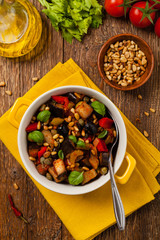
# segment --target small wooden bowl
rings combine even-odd
[[[154,67],[154,57],[152,51],[150,47],[143,39],[136,35],[130,34],[120,34],[115,36],[114,36],[111,38],[106,42],[104,44],[100,50],[98,56],[98,68],[100,75],[105,82],[112,87],[119,90],[126,91],[135,89],[141,86],[145,83],[147,82],[151,75]],[[145,72],[141,77],[141,78],[137,83],[136,81],[131,85],[124,87],[112,81],[109,81],[106,77],[106,75],[104,71],[104,57],[110,45],[116,43],[117,41],[121,41],[123,40],[133,40],[145,54],[147,58],[148,64],[147,62],[147,67]]]

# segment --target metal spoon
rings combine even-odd
[[[120,195],[115,181],[113,169],[111,160],[112,156],[112,152],[118,140],[118,137],[119,133],[117,123],[114,121],[115,126],[116,130],[116,138],[112,146],[108,157],[107,153],[103,153],[103,158],[108,161],[108,166],[110,174],[111,184],[112,193],[113,203],[114,211],[117,222],[117,225],[120,231],[124,230],[125,228],[125,214],[124,209]]]

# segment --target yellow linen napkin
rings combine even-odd
[[[66,226],[75,239],[80,240],[87,239],[91,239],[108,227],[115,223],[115,219],[113,210],[110,183],[105,184],[104,186],[94,192],[78,196],[68,196],[56,193],[46,189],[33,179],[32,179],[35,184]],[[157,159],[160,159],[160,153],[142,136],[138,130],[136,132],[136,137],[143,145],[148,147],[148,151],[144,153],[144,159],[138,149],[142,150],[139,145],[136,145],[137,141],[132,142],[128,137],[128,151],[137,159],[137,166],[128,182],[124,185],[118,185],[124,206],[126,215],[130,214],[148,202],[154,199],[153,194],[160,190],[159,186],[152,172],[159,168],[159,163]],[[55,87],[67,85],[75,85],[90,86],[97,89],[97,88],[93,83],[71,59],[64,66],[60,63],[45,76],[23,96],[28,99],[33,100],[43,93]],[[17,138],[18,130],[8,122],[8,117],[10,110],[0,118],[0,137],[4,143],[23,168],[27,172],[18,153]],[[127,129],[127,133],[134,130],[133,126],[126,118],[125,120]],[[22,107],[17,114],[17,120],[20,120],[26,109],[26,107]],[[150,156],[147,152],[150,151]]]

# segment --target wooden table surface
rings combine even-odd
[[[149,134],[149,139],[160,151],[160,143],[159,139],[160,129],[159,125],[160,87],[160,42],[154,33],[152,26],[148,31],[133,27],[128,20],[120,19],[116,19],[106,15],[102,26],[98,29],[94,30],[90,30],[81,43],[75,40],[71,45],[64,41],[60,33],[55,31],[51,26],[50,22],[42,13],[40,13],[43,21],[43,31],[41,41],[33,51],[24,57],[17,59],[12,59],[0,58],[0,81],[5,81],[8,87],[0,88],[0,102],[1,100],[0,117],[11,107],[16,99],[26,93],[34,84],[32,77],[42,77],[58,63],[59,61],[63,63],[72,57],[75,61],[98,86],[100,85],[100,78],[96,64],[98,51],[106,40],[114,35],[122,33],[133,33],[138,35],[148,42],[153,51],[155,59],[155,67],[151,78],[145,85],[136,90],[128,92],[123,92],[115,90],[105,84],[103,90],[106,94],[121,110],[138,129],[143,132],[145,129]],[[12,239],[19,240],[23,239],[28,240],[57,240],[61,239],[65,240],[69,240],[73,239],[69,232],[24,171],[7,149],[1,141],[0,143],[0,238],[1,240]],[[157,193],[155,200],[140,209],[127,218],[126,225],[126,230],[123,232],[119,232],[116,226],[111,227],[95,238],[97,240],[107,239],[112,240],[118,239],[119,240],[156,240],[160,239],[160,193]],[[25,217],[29,220],[30,224],[26,225],[20,220],[16,218],[11,210],[7,197],[8,192],[12,195],[16,204],[23,213]],[[149,111],[150,107],[155,108],[156,112],[148,117],[144,115],[143,111]],[[41,12],[42,8],[37,0],[31,0],[39,11]],[[143,95],[143,99],[138,106],[137,94]],[[13,187],[14,181],[18,184],[20,188],[17,192]],[[10,96],[5,94],[5,90],[11,90],[14,94]],[[137,115],[142,120],[140,124],[135,121]],[[160,176],[157,177],[160,183]]]

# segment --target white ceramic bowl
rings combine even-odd
[[[114,119],[117,123],[119,130],[119,142],[116,157],[114,161],[114,172],[116,173],[120,167],[123,161],[125,155],[127,142],[127,138],[125,125],[123,120],[118,110],[114,104],[107,98],[102,94],[92,89],[86,87],[78,86],[66,86],[62,87],[56,88],[45,93],[38,97],[29,107],[25,113],[21,121],[18,132],[18,146],[20,155],[25,166],[27,170],[35,180],[48,189],[52,191],[57,192],[62,194],[75,195],[87,193],[95,190],[102,186],[110,180],[110,176],[109,173],[105,175],[100,177],[96,180],[83,186],[73,186],[68,184],[58,183],[53,181],[49,181],[45,176],[40,175],[35,167],[34,163],[29,160],[29,156],[27,150],[27,139],[26,135],[27,135],[25,130],[34,114],[39,107],[48,100],[49,100],[52,95],[60,95],[64,94],[68,92],[76,92],[85,94],[94,98],[106,105]]]

